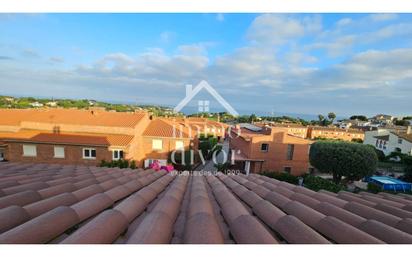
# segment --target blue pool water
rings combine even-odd
[[[395,178],[386,176],[371,176],[373,177],[369,177],[367,181],[375,184],[381,186],[383,190],[394,191],[411,191],[412,187],[412,184],[410,183],[405,182]]]

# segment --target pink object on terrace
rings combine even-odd
[[[158,171],[162,168],[161,167],[158,161],[156,160],[152,162],[149,166],[149,168],[154,170]]]
[[[164,171],[170,172],[174,170],[174,169],[173,165],[167,165],[165,166],[161,166],[161,170],[166,170]]]

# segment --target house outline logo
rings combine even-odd
[[[217,101],[225,108],[227,112],[234,116],[239,116],[238,112],[212,87],[209,83],[204,80],[202,80],[194,89],[192,85],[186,85],[186,95],[184,99],[174,108],[174,112],[179,112],[203,89],[207,90],[208,93],[214,97],[216,101]],[[208,111],[209,109],[209,101],[200,101],[198,102],[199,106],[199,110]]]

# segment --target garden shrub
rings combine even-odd
[[[317,191],[321,190],[321,189],[333,192],[338,192],[345,189],[345,187],[344,186],[340,184],[336,184],[331,181],[317,176],[307,175],[305,176],[304,177],[304,186],[312,190]]]
[[[297,185],[298,183],[298,177],[296,177],[288,173],[282,172],[272,172],[266,171],[268,172],[263,172],[262,175],[272,178],[282,181],[284,181],[293,184]]]

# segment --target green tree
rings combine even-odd
[[[309,156],[311,165],[321,172],[333,174],[333,179],[335,183],[339,183],[343,175],[350,180],[357,180],[370,175],[376,170],[378,158],[374,150],[369,146],[361,144],[355,143],[336,141],[316,141],[311,147]]]
[[[319,121],[319,125],[323,125],[324,123],[325,117],[321,114],[319,114],[318,117]]]
[[[411,123],[407,120],[400,120],[396,119],[394,122],[395,125],[402,126],[409,126],[410,124]]]
[[[332,124],[335,118],[336,118],[336,114],[332,112],[330,112],[329,114],[328,112],[328,117],[331,122]]]
[[[362,115],[354,115],[350,117],[350,120],[355,120],[366,121],[368,120],[366,116]]]
[[[249,118],[249,122],[252,123],[257,119],[257,118],[255,114],[251,114]]]

